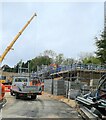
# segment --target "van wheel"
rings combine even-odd
[[[31,99],[36,99],[37,97],[37,95],[33,95],[32,94]]]
[[[15,94],[16,99],[19,99],[20,98],[18,93]]]

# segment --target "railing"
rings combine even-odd
[[[106,65],[102,65],[90,64],[73,64],[69,65],[61,65],[56,68],[51,66],[47,66],[42,68],[42,69],[37,72],[39,74],[47,73],[47,72],[51,73],[55,73],[63,71],[67,71],[78,70],[85,70],[98,71],[106,71]]]

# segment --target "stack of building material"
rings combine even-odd
[[[65,81],[65,88],[68,89],[81,89],[81,87],[84,83],[83,82],[71,81]]]
[[[58,80],[54,80],[53,83],[53,94],[56,95],[65,95],[65,89],[64,82],[63,78],[62,78]]]
[[[83,92],[83,93],[82,92],[81,94],[82,90],[81,88],[86,84],[84,82],[76,81],[65,81],[65,93],[66,97],[73,99],[74,99],[78,96],[82,94],[84,94],[86,93],[84,92],[88,92],[89,91],[85,91],[85,86]]]
[[[46,92],[52,94],[53,90],[53,88],[52,79],[48,79],[44,80],[44,92]]]
[[[90,82],[90,87],[93,89],[97,89],[97,87],[99,83],[99,79],[91,79]]]
[[[68,93],[68,98],[74,99],[78,96],[80,96],[81,92],[80,90],[74,89],[70,89]]]
[[[63,78],[58,78],[60,79],[55,78],[57,79],[50,79],[44,80],[44,92],[45,92],[55,95],[65,95],[65,89],[64,82]]]
[[[81,94],[84,95],[88,93],[89,93],[90,89],[90,86],[89,86],[86,84],[82,86],[81,89]]]
[[[69,85],[70,84],[72,83],[69,81],[64,81],[64,86],[65,92],[65,96],[68,97]]]

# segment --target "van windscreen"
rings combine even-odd
[[[15,82],[27,82],[27,79],[25,78],[17,78],[16,77]]]

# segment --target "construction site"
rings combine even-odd
[[[49,65],[44,65],[39,69],[35,71],[30,71],[29,63],[26,68],[23,68],[21,63],[18,67],[18,72],[10,72],[4,71],[3,65],[3,61],[7,55],[11,50],[16,42],[24,31],[31,23],[37,16],[36,12],[34,14],[27,22],[18,33],[6,48],[0,57],[0,120],[27,120],[54,119],[59,120],[63,119],[63,120],[67,119],[72,120],[70,119],[81,120],[106,120],[106,64],[92,64],[94,63],[87,64],[79,62],[75,63],[75,62],[65,65],[62,64],[58,65],[54,63],[53,63]]]

